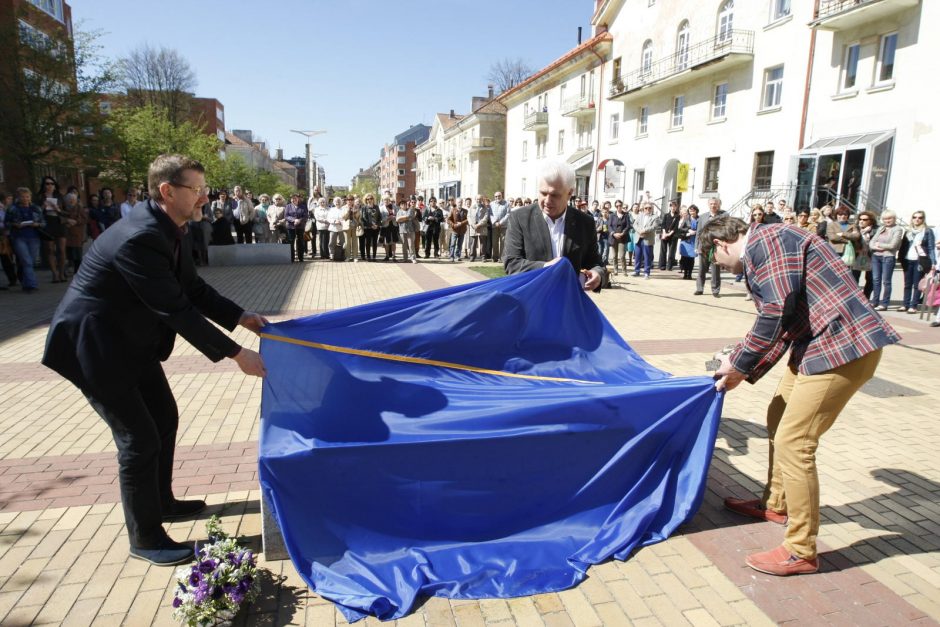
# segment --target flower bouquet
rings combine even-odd
[[[174,618],[191,627],[204,627],[229,623],[243,603],[250,603],[257,597],[259,590],[257,574],[256,558],[252,551],[240,547],[237,541],[222,530],[219,516],[213,516],[205,526],[209,540],[208,544],[197,547],[196,560],[192,565],[179,568],[176,573],[177,587],[173,602]]]

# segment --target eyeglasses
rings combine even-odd
[[[202,196],[204,194],[208,191],[208,186],[193,186],[177,183],[170,182],[170,185],[180,188],[185,188],[190,190],[198,196]],[[220,194],[221,197],[224,194]]]
[[[919,220],[923,220],[924,218],[924,216],[912,216],[912,219]]]

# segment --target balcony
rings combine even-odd
[[[470,141],[464,148],[464,152],[469,153],[474,153],[494,150],[495,146],[495,141],[493,137],[473,137]]]
[[[434,165],[440,166],[442,162],[442,155],[433,153],[428,157],[428,163]]]
[[[588,95],[571,97],[566,99],[563,104],[562,111],[562,116],[577,116],[584,115],[593,116],[596,111],[593,97]]]
[[[536,111],[527,115],[524,120],[524,130],[539,130],[548,128],[548,113],[544,111],[540,112]]]
[[[837,31],[851,29],[866,24],[889,18],[895,14],[917,6],[921,0],[821,0],[816,18],[809,26],[823,30]]]
[[[686,49],[655,61],[648,67],[635,70],[611,81],[608,99],[625,101],[630,99],[641,91],[646,95],[655,87],[673,87],[686,81],[701,78],[706,71],[724,71],[733,66],[753,61],[754,31],[733,30],[721,36],[717,36],[690,46]]]

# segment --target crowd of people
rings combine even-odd
[[[529,198],[506,199],[500,191],[489,197],[435,199],[418,196],[396,200],[388,194],[305,199],[299,195],[259,194],[235,186],[232,191],[218,190],[189,225],[197,264],[208,264],[208,246],[259,243],[282,243],[290,246],[292,262],[318,259],[353,262],[408,262],[443,257],[452,261],[501,261],[510,212],[533,203]],[[795,211],[782,198],[752,205],[749,218],[750,223],[785,223],[814,233],[829,242],[861,282],[864,294],[878,310],[887,310],[891,302],[895,265],[903,267],[903,296],[897,310],[915,314],[925,298],[924,289],[937,275],[938,236],[926,225],[923,211],[914,211],[907,226],[899,225],[893,211],[853,213],[847,206]],[[147,199],[145,193],[133,188],[126,190],[124,203],[117,203],[112,189],[104,188],[83,203],[78,189],[70,187],[63,192],[54,178],[44,177],[37,191],[19,187],[14,194],[0,192],[0,263],[8,283],[0,290],[19,285],[28,293],[39,288],[35,268],[41,261],[49,269],[53,283],[63,282],[78,270],[85,246]],[[611,275],[628,274],[649,279],[654,271],[678,271],[685,280],[696,280],[694,295],[704,294],[706,277],[713,297],[720,297],[722,276],[715,262],[704,257],[696,235],[713,219],[726,214],[719,198],[709,198],[705,209],[672,201],[661,211],[647,196],[628,206],[622,200],[598,202],[572,197],[568,208],[589,214],[596,226],[598,252]]]

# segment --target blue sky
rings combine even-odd
[[[593,0],[166,0],[154,1],[70,0],[75,25],[107,31],[102,41],[106,56],[119,57],[144,43],[176,49],[189,61],[197,76],[197,96],[218,98],[225,106],[227,129],[250,128],[273,148],[282,147],[286,157],[303,154],[305,139],[289,129],[326,129],[328,133],[313,140],[313,152],[327,154],[321,158],[330,184],[347,185],[351,176],[377,159],[381,146],[416,122],[430,124],[436,112],[466,113],[472,96],[486,94],[488,68],[496,59],[520,57],[537,70],[576,46],[577,26],[584,26],[584,39],[589,38]]]

